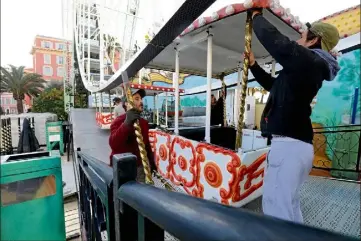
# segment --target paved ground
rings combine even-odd
[[[301,190],[301,207],[305,224],[316,227],[333,231],[360,238],[360,204],[361,200],[360,183],[347,182],[319,177],[313,177],[311,176]],[[259,213],[262,213],[262,208],[261,197],[253,202],[243,207]]]
[[[76,193],[76,188],[74,174],[73,162],[71,159],[69,162],[67,161],[66,152],[65,155],[61,157],[62,161],[62,178],[66,185],[63,188],[63,194],[64,198],[72,195]]]
[[[73,109],[71,114],[71,118],[73,125],[73,136],[75,145],[75,149],[79,147],[81,148],[81,151],[90,155],[107,164],[109,163],[109,157],[111,150],[108,143],[109,139],[109,130],[103,130],[99,128],[96,124],[95,119],[95,109]]]

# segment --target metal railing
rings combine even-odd
[[[0,147],[0,155],[8,155],[13,154],[12,140],[11,125],[11,119],[9,118],[5,118],[7,119],[1,119],[1,130],[0,136],[1,134],[0,142],[1,140]]]
[[[77,167],[79,188],[79,212],[82,236],[81,236],[87,240],[104,240],[106,236],[106,240],[115,240],[114,235],[114,215],[113,194],[112,181],[113,177],[112,168],[88,155],[83,153],[78,149],[76,162]]]
[[[9,118],[5,118],[1,119],[1,128],[0,133],[1,131],[0,138],[0,155],[8,155],[12,154],[17,151],[17,146],[14,147],[12,141],[13,141],[12,136],[13,132],[12,131],[11,122],[13,118],[7,117]],[[20,137],[22,129],[21,124],[21,119],[19,116],[17,119],[17,133],[19,137]],[[31,129],[35,134],[35,121],[34,117],[33,117],[32,117],[26,119],[29,119]],[[40,147],[43,147],[47,145],[45,145],[40,145]]]
[[[356,239],[339,234],[266,216],[253,213],[248,211],[227,206],[175,192],[172,192],[152,186],[138,183],[135,181],[137,173],[136,168],[136,156],[129,154],[114,155],[113,160],[113,168],[77,150],[77,163],[80,180],[79,190],[80,200],[80,210],[82,237],[86,240],[119,240],[134,241],[138,240],[149,241],[164,241],[166,231],[182,241],[222,240],[226,241],[243,240],[333,240],[343,241]]]
[[[331,171],[331,175],[340,178],[357,179],[360,174],[360,157],[361,149],[360,145],[361,131],[361,125],[350,125],[346,126],[335,126],[318,128],[314,128],[314,144],[315,160],[313,168],[322,170]]]

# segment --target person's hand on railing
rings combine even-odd
[[[133,109],[129,109],[126,113],[126,118],[124,123],[127,125],[133,125],[135,121],[140,119],[141,118],[140,114],[141,114],[138,110],[131,108]]]

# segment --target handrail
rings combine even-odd
[[[81,226],[82,236],[86,238],[86,240],[101,240],[102,234],[105,230],[107,235],[108,240],[114,240],[114,216],[113,193],[113,169],[104,163],[83,152],[79,149],[77,150],[76,161],[77,168],[75,169],[79,176],[79,214]]]
[[[192,241],[196,240],[200,241],[219,240],[225,241],[244,240],[273,240],[277,241],[282,240],[326,240],[349,241],[357,239],[328,231],[282,220],[223,205],[206,200],[174,192],[135,182],[136,172],[136,157],[124,155],[117,160],[119,170],[114,172],[118,177],[120,187],[118,192],[113,196],[118,198],[119,205],[118,218],[115,228],[119,230],[116,240],[125,240],[129,241],[142,240],[151,240],[153,241],[164,240],[164,231],[167,231],[182,241]]]
[[[113,171],[111,167],[107,165],[103,162],[91,156],[90,155],[80,151],[78,151],[77,154],[80,158],[82,165],[86,165],[86,166],[90,165],[91,168],[104,180],[106,185],[110,185],[112,183],[113,177]]]

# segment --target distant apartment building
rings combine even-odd
[[[4,92],[2,93],[0,93],[0,102],[2,110],[5,114],[17,114],[17,101],[13,98],[13,94],[12,93]],[[25,98],[23,102],[24,112],[28,112],[27,111],[30,107],[31,109],[32,101],[30,97],[25,95]]]
[[[53,80],[63,81],[66,73],[66,71],[70,72],[71,64],[71,42],[67,40],[39,35],[38,34],[35,38],[31,53],[33,57],[33,72],[42,75],[44,79],[48,81]]]

